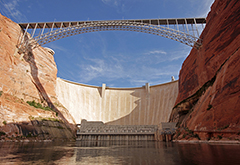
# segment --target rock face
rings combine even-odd
[[[21,58],[21,56],[18,52],[16,46],[20,41],[23,34],[22,30],[19,25],[13,22],[0,14],[0,84],[0,91],[3,95],[0,99],[0,125],[3,125],[4,121],[8,123],[13,122],[31,122],[29,116],[33,115],[43,117],[52,117],[63,120],[66,123],[76,124],[70,113],[57,100],[55,91],[57,70],[53,55],[44,48],[40,46],[27,53]],[[36,109],[26,104],[26,101],[32,101],[34,100],[44,106],[52,107],[53,111],[51,113]],[[55,115],[57,111],[58,116]]]
[[[15,123],[8,124],[0,128],[0,132],[3,132],[7,135],[1,135],[1,139],[5,140],[9,140],[13,139],[18,140],[25,140],[23,139],[35,140],[74,140],[74,137],[70,129],[63,123],[58,121],[42,120],[41,121],[37,120],[32,120],[31,122]]]
[[[198,49],[192,49],[191,53],[184,62],[179,77],[179,94],[174,108],[171,117],[170,121],[178,122],[178,126],[187,128],[194,131],[202,131],[225,130],[222,132],[229,130],[240,131],[240,51],[240,0],[215,0],[215,1],[211,8],[211,12],[208,14],[206,26],[200,38],[202,38],[202,46]]]
[[[39,100],[43,99],[41,95],[47,94],[49,98],[55,98],[55,90],[54,92],[57,70],[53,56],[41,47],[34,49],[32,54],[25,55],[24,59],[20,59],[20,55],[18,53],[14,54],[16,50],[16,46],[19,42],[20,38],[22,35],[22,30],[18,25],[7,18],[1,15],[0,16],[0,46],[0,60],[0,90],[26,100],[39,99]],[[44,91],[38,91],[41,89],[37,89],[37,87],[40,83],[44,89]]]

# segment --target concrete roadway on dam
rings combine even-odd
[[[102,87],[93,86],[76,83],[65,80],[58,78],[57,81],[56,91],[58,99],[69,111],[75,120],[77,124],[80,124],[82,119],[85,119],[89,121],[102,121],[107,124],[112,125],[157,125],[162,122],[168,122],[171,112],[176,100],[178,93],[178,81],[174,81],[167,83],[158,85],[150,86],[147,83],[145,86],[136,88],[110,88],[103,84]]]

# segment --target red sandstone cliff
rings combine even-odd
[[[179,77],[179,92],[176,104],[171,115],[170,121],[178,122],[179,127],[186,127],[191,130],[198,131],[207,131],[220,130],[223,132],[229,130],[240,131],[240,51],[240,0],[215,0],[215,1],[211,8],[211,12],[208,14],[206,26],[200,38],[202,38],[202,46],[198,49],[192,49],[192,50],[182,66]]]
[[[14,95],[25,100],[39,99],[40,101],[42,98],[42,94],[36,89],[37,83],[41,84],[45,90],[44,92],[51,98],[55,98],[55,90],[54,92],[57,70],[53,56],[46,51],[41,47],[34,49],[32,56],[26,55],[22,58],[24,59],[20,59],[20,54],[16,53],[14,57],[14,53],[18,42],[22,34],[21,28],[17,24],[13,22],[9,19],[1,15],[0,16],[0,46],[1,44],[0,51],[1,51],[0,56],[0,90],[7,93]]]
[[[4,123],[30,122],[30,116],[36,118],[40,117],[47,118],[54,118],[75,124],[75,121],[69,113],[57,100],[55,90],[57,70],[54,58],[51,54],[42,47],[37,47],[30,52],[25,54],[21,60],[21,56],[17,51],[16,46],[20,38],[23,34],[21,29],[18,24],[15,23],[0,14],[0,127]],[[28,101],[34,101],[41,103],[44,106],[48,106],[52,108],[53,112],[50,112],[34,108],[25,103]]]

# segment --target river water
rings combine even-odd
[[[0,164],[17,164],[51,164],[49,165],[60,164],[65,165],[67,164],[72,165],[77,164],[81,165],[108,164],[118,164],[125,165],[123,164],[150,165],[156,164],[167,165],[240,165],[240,145],[213,144],[199,143],[192,144],[148,141],[102,141],[98,142],[86,141],[78,141],[76,142],[30,142],[26,143],[14,142],[0,142]]]

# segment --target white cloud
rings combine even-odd
[[[134,71],[134,74],[131,74],[129,81],[132,86],[142,86],[146,83],[150,83],[150,85],[154,85],[162,83],[171,81],[171,76],[177,77],[178,76],[179,66],[177,65],[173,65],[169,64],[171,65],[155,67],[143,66]]]
[[[103,3],[107,5],[112,6],[118,7],[119,3],[120,0],[102,0]]]
[[[165,54],[166,55],[168,53],[162,50],[153,50],[155,51],[150,51],[145,54],[149,54],[147,55],[155,54]]]
[[[197,11],[194,12],[198,14],[197,15],[196,17],[207,17],[208,12],[209,13],[212,3],[213,5],[214,0],[204,0],[200,1],[193,1],[196,2],[192,5],[198,5],[199,7]]]
[[[137,0],[102,0],[103,3],[111,7],[114,7],[118,13],[123,13],[129,11],[134,5],[136,1]]]
[[[2,1],[1,0],[1,4],[4,6],[0,8],[2,9],[2,10],[6,15],[8,17],[11,19],[12,19],[17,22],[26,22],[27,19],[26,18],[18,9],[18,3],[21,1],[19,0],[8,0],[8,2]]]
[[[94,81],[100,79],[105,81],[105,83],[108,82],[113,86],[115,84],[111,82],[116,82],[124,80],[125,82],[129,82],[131,86],[141,86],[148,82],[152,84],[158,84],[164,82],[170,81],[171,80],[171,76],[173,76],[177,77],[179,71],[180,65],[168,64],[165,66],[153,66],[137,64],[131,64],[127,66],[122,62],[115,62],[117,61],[110,62],[106,59],[87,59],[91,62],[84,63],[79,65],[81,69],[79,73],[78,72],[79,78],[78,82],[91,83],[89,82]]]
[[[81,72],[79,73],[81,81],[86,82],[88,82],[94,79],[96,79],[100,77],[103,77],[108,80],[111,79],[116,79],[125,77],[125,76],[122,65],[119,63],[109,63],[106,61],[102,59],[88,59],[90,63],[84,64],[79,65],[81,69]]]
[[[58,44],[52,43],[47,44],[49,45],[49,47],[55,51],[58,50],[62,52],[68,52],[68,51],[65,47],[61,46]]]
[[[168,60],[171,61],[178,60],[182,58],[183,59],[185,59],[189,54],[192,48],[188,47],[181,47],[180,49],[176,51],[172,51],[168,54],[171,54],[168,56]]]
[[[148,80],[144,79],[130,79],[130,84],[136,86],[140,87],[141,86],[146,85],[144,84],[148,83]]]
[[[179,50],[174,51],[170,50],[169,51],[157,50],[150,50],[145,53],[139,54],[135,60],[136,62],[144,64],[159,64],[165,62],[172,62],[178,60],[185,59],[189,53],[191,49],[190,47],[182,46],[184,47],[180,47]]]
[[[162,82],[166,82],[171,80],[171,75],[177,78],[181,65],[178,61],[181,60],[183,61],[189,53],[190,49],[189,47],[182,47],[176,51],[169,50],[168,52],[161,50],[151,50],[133,55],[130,55],[137,58],[129,58],[129,56],[123,58],[121,54],[114,55],[107,52],[100,58],[90,58],[86,56],[85,57],[83,62],[79,64],[80,69],[79,76],[79,82],[88,83],[92,81],[101,79],[111,83],[111,87],[115,85],[111,81],[125,80],[123,81],[128,82],[133,86],[141,86],[148,82],[152,84],[157,84]]]

